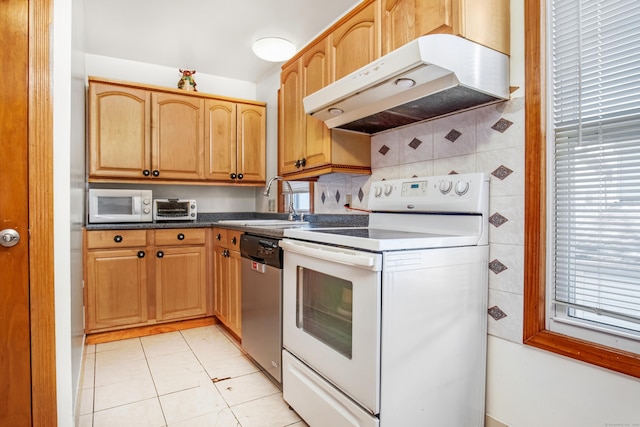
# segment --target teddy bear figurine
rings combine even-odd
[[[196,80],[192,77],[196,72],[196,70],[180,69],[179,68],[179,72],[183,74],[178,83],[178,88],[189,91],[197,91],[196,87],[197,85]]]

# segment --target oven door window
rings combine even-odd
[[[303,267],[298,266],[297,277],[297,301],[296,326],[341,354],[350,359],[352,355],[352,301],[353,283],[343,279]]]

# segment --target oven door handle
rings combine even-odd
[[[380,256],[376,254],[370,254],[358,252],[351,250],[331,246],[310,244],[285,239],[280,241],[279,245],[283,250],[310,257],[367,269],[375,271],[379,271],[381,268]]]

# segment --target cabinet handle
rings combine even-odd
[[[242,178],[244,177],[242,173],[241,173],[237,175],[237,178],[240,180],[244,179]]]
[[[142,251],[138,251],[137,256],[139,258],[144,258],[145,256],[145,252],[141,250]]]
[[[180,233],[177,235],[177,239],[182,241],[182,239],[183,241],[185,237],[183,233]]]
[[[220,241],[221,239],[221,234],[218,233],[216,236],[216,240]]]
[[[142,171],[142,173],[144,176],[148,176],[150,175],[150,171],[147,169],[146,169]]]
[[[164,255],[163,251],[158,251],[156,254],[157,258],[163,258],[164,256]]]
[[[231,173],[230,176],[231,179],[236,179],[236,175],[235,173]]]
[[[152,174],[154,177],[158,177],[160,174],[159,170],[153,170]]]
[[[115,235],[113,239],[115,243],[121,243],[123,241],[123,237],[120,235]]]
[[[237,238],[234,236],[232,239],[232,244],[235,245],[236,245],[237,241]]]

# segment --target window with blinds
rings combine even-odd
[[[621,336],[636,342],[640,337],[640,24],[640,2],[636,0],[550,0],[549,12],[550,56],[550,118],[549,169],[553,176],[549,180],[550,231],[549,236],[550,286],[550,330],[587,329],[587,334]],[[603,343],[608,345],[619,340],[604,337]],[[584,331],[573,334],[584,338]]]

